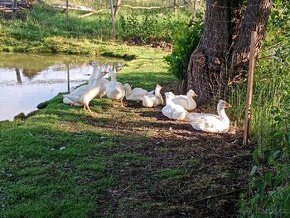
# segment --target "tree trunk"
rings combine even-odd
[[[232,57],[232,62],[231,64],[234,69],[240,71],[237,69],[243,70],[247,70],[249,59],[251,35],[251,31],[257,31],[256,46],[257,55],[261,47],[262,40],[264,36],[265,32],[265,28],[271,11],[272,0],[263,0],[257,1],[253,0],[249,0],[247,8],[245,12],[244,18],[240,28],[240,33],[234,46],[234,49]]]
[[[177,0],[173,0],[174,8],[174,13],[177,14]]]
[[[117,15],[120,9],[121,4],[121,0],[116,0],[115,8],[114,13],[115,21],[117,16]]]
[[[191,56],[188,68],[187,89],[193,89],[198,95],[197,102],[202,103],[206,102],[214,96],[218,98],[225,97],[227,85],[230,79],[241,73],[245,75],[247,71],[236,71],[236,69],[248,69],[250,38],[250,31],[258,27],[257,48],[260,48],[261,42],[265,31],[265,27],[270,13],[271,0],[249,0],[246,10],[242,0],[206,0],[206,9],[204,25],[204,31],[198,46]]]
[[[111,15],[112,25],[112,38],[115,39],[115,34],[116,36],[115,32],[116,34],[115,27],[115,16],[114,15],[115,13],[113,0],[110,0]]]
[[[198,0],[191,0],[191,4],[192,18],[193,22],[195,20],[196,8],[196,1]]]

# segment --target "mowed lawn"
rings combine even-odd
[[[239,194],[247,188],[247,176],[251,163],[251,151],[242,147],[239,133],[220,135],[195,132],[187,122],[170,121],[161,115],[161,108],[142,108],[141,105],[126,102],[126,108],[121,108],[120,103],[105,99],[94,99],[90,104],[93,116],[80,108],[63,105],[61,94],[49,102],[47,107],[36,112],[25,120],[20,120],[0,122],[0,217],[159,217],[174,216],[183,217],[234,214],[237,213]],[[134,87],[141,87],[152,90],[158,82],[167,91],[173,91],[177,80],[167,72],[167,66],[163,59],[168,52],[148,47],[133,47],[123,46],[120,51],[136,55],[137,59],[126,62],[117,78],[122,82],[128,82]]]

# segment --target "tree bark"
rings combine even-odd
[[[121,0],[116,0],[115,8],[114,13],[114,14],[115,20],[117,16],[120,9],[121,4]]]
[[[250,50],[251,38],[251,31],[257,31],[256,44],[256,53],[257,55],[261,47],[263,37],[264,37],[266,25],[271,11],[272,0],[262,0],[258,1],[254,0],[249,0],[248,4],[243,21],[240,28],[240,33],[238,36],[237,40],[234,45],[234,49],[232,57],[232,62],[231,64],[235,70],[241,69],[242,70],[248,70],[244,66],[248,66]]]
[[[115,17],[114,14],[115,14],[114,10],[115,12],[113,0],[110,0],[111,17],[112,23],[112,38],[115,39],[116,32],[115,27]]]
[[[192,89],[198,94],[197,103],[204,103],[213,97],[220,98],[226,97],[226,90],[229,80],[240,74],[246,74],[248,68],[250,39],[250,31],[258,27],[257,48],[260,48],[262,39],[265,32],[265,27],[267,23],[270,12],[271,0],[249,0],[247,7],[244,4],[244,0],[206,0],[206,9],[204,25],[204,32],[196,49],[192,54],[190,59],[188,68],[187,89]]]
[[[193,22],[195,20],[196,8],[196,1],[198,0],[191,0],[191,4],[192,18]]]

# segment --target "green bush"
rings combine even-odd
[[[119,17],[118,22],[118,34],[120,39],[127,41],[135,41],[139,44],[147,44],[155,41],[159,41],[172,42],[172,36],[176,32],[180,30],[180,26],[184,26],[188,21],[188,11],[178,15],[174,15],[173,11],[162,11],[162,13],[157,11],[145,11],[141,13],[139,12],[133,11],[130,13],[124,13]]]
[[[196,18],[194,22],[192,21],[190,16],[188,23],[183,25],[180,25],[174,35],[173,40],[173,50],[171,54],[165,59],[169,65],[169,71],[176,76],[181,80],[187,80],[187,69],[191,54],[197,46],[202,33],[203,25],[203,18],[202,13],[198,13]]]

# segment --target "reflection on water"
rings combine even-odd
[[[36,109],[37,104],[50,99],[57,95],[60,92],[67,92],[71,88],[86,82],[93,70],[92,66],[90,66],[88,62],[95,61],[95,58],[82,56],[49,55],[36,55],[3,53],[5,54],[0,54],[0,120],[12,120],[14,116],[22,112],[26,114]],[[108,63],[117,63],[117,60],[112,60],[101,58],[97,58],[97,61],[100,65]]]

